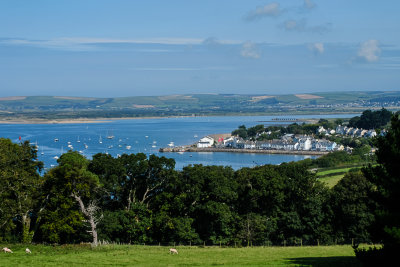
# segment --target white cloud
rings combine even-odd
[[[360,47],[358,51],[358,57],[363,59],[367,61],[368,62],[374,62],[379,60],[379,56],[381,52],[381,50],[379,47],[379,42],[376,40],[371,39],[362,43],[361,43]]]
[[[66,37],[62,38],[58,38],[45,40],[15,39],[0,39],[0,44],[15,45],[21,45],[63,50],[76,51],[89,51],[101,49],[100,45],[109,44],[149,44],[172,45],[196,45],[207,44],[213,42],[220,44],[238,44],[242,43],[241,41],[229,40],[218,40],[214,38],[202,39],[204,38],[176,38],[172,37],[160,38],[127,39],[96,38],[83,37]],[[165,50],[161,51],[157,50],[147,50],[144,52],[165,52]]]
[[[254,43],[247,41],[249,42],[246,42],[242,45],[241,56],[248,58],[258,59],[261,56]]]
[[[312,33],[323,34],[330,31],[332,25],[329,23],[313,26],[308,26],[307,21],[305,18],[298,20],[286,20],[283,24],[279,25],[282,27],[287,31],[300,32],[307,32]]]
[[[304,2],[303,6],[307,9],[312,9],[317,5],[311,0],[304,0]]]
[[[324,52],[324,44],[322,43],[314,43],[309,45],[309,49],[315,53],[316,54],[323,54]]]
[[[281,14],[282,12],[281,8],[279,3],[274,2],[263,6],[261,6],[257,7],[256,9],[250,12],[249,13],[245,18],[250,21],[263,18],[264,17],[275,17]]]

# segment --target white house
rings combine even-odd
[[[205,137],[204,137],[198,141],[197,146],[199,148],[203,148],[212,147],[212,146],[214,143],[214,139],[208,136],[207,136]]]

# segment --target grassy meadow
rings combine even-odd
[[[28,246],[33,254],[25,254],[25,245],[7,245],[13,250],[13,254],[0,252],[0,266],[156,266],[261,266],[361,266],[355,256],[351,246],[335,246],[271,247],[231,248],[207,247],[203,248],[186,246],[177,247],[179,255],[169,255],[169,247],[160,246],[144,246],[110,245],[103,246],[93,249],[87,246],[54,246],[32,245]]]

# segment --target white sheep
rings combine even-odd
[[[28,248],[26,248],[25,252],[27,253],[31,253],[31,250]]]
[[[12,250],[6,247],[5,246],[2,250],[6,253],[13,253]]]
[[[177,249],[171,248],[169,250],[170,254],[178,254],[178,253]]]

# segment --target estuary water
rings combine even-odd
[[[135,119],[113,120],[95,123],[55,124],[0,124],[0,137],[9,138],[14,142],[19,142],[20,135],[23,142],[27,140],[38,146],[38,160],[43,161],[46,169],[57,165],[57,157],[71,149],[78,151],[90,159],[95,153],[108,153],[115,157],[124,153],[144,153],[148,155],[153,154],[175,159],[177,169],[181,169],[190,164],[217,165],[230,166],[235,169],[266,164],[278,164],[285,162],[302,160],[306,158],[315,158],[315,156],[299,155],[293,155],[237,153],[208,152],[196,153],[158,153],[159,147],[178,146],[192,144],[204,136],[211,134],[229,133],[241,125],[251,127],[258,124],[271,125],[280,123],[270,120],[290,118],[302,118],[306,119],[313,118],[350,118],[356,114],[341,114],[339,115],[260,116],[192,117]]]

